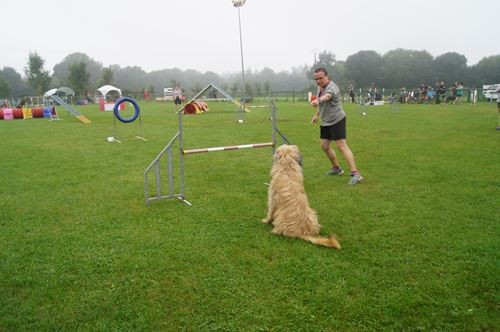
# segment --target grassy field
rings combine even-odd
[[[336,233],[343,247],[341,251],[318,247],[304,241],[271,235],[270,226],[259,223],[266,213],[266,190],[271,164],[271,149],[228,151],[186,157],[186,197],[195,205],[191,208],[174,199],[144,204],[143,171],[178,130],[172,104],[143,103],[141,115],[143,135],[149,141],[129,140],[121,144],[105,142],[113,133],[112,112],[98,112],[96,105],[77,108],[93,122],[85,125],[59,107],[62,121],[32,120],[0,121],[0,331],[57,330],[316,331],[373,331],[396,330],[449,331],[500,331],[500,132],[495,130],[497,118],[495,104],[463,105],[403,105],[398,109],[385,106],[367,108],[368,116],[362,116],[356,105],[344,105],[348,114],[348,141],[366,182],[353,187],[347,185],[348,177],[325,177],[329,164],[319,146],[319,128],[309,123],[313,110],[305,103],[279,103],[279,126],[291,142],[300,146],[304,160],[305,185],[312,207],[317,211],[324,235]],[[184,117],[185,149],[268,142],[272,136],[268,110],[260,107],[247,115],[244,124],[234,123],[233,105],[213,102],[209,113]],[[124,139],[138,134],[139,122],[128,124],[116,123],[117,134]]]

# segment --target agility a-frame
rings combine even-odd
[[[244,113],[251,111],[247,108],[246,108],[244,103],[238,101],[225,91],[219,87],[212,83],[210,83],[206,86],[186,103],[186,105],[197,100],[206,95],[208,95],[208,98],[203,98],[204,101],[209,101],[214,100],[219,101],[223,100],[231,102],[237,106],[236,111],[235,109],[236,120],[244,120]],[[215,93],[219,93],[224,98],[218,98],[211,95]],[[180,112],[184,112],[184,108],[182,108]]]
[[[277,127],[276,120],[277,108],[272,100],[270,104],[271,113],[270,117],[272,125],[271,132],[272,137],[270,141],[238,145],[223,146],[192,149],[185,149],[184,144],[184,133],[182,121],[183,114],[182,109],[177,112],[178,120],[178,131],[170,141],[145,170],[144,175],[144,181],[145,201],[147,206],[152,201],[165,199],[176,198],[191,206],[190,202],[186,200],[185,193],[184,158],[189,155],[220,151],[262,148],[271,147],[273,154],[276,147],[281,144],[291,144],[284,135]],[[167,170],[166,189],[164,185],[165,178],[162,174],[162,165],[167,165]],[[179,157],[174,164],[174,145],[179,147]],[[150,184],[154,189],[154,193],[150,196]],[[153,176],[153,172],[155,177],[150,180],[148,176]],[[281,143],[278,145],[278,138],[281,138]],[[176,171],[174,175],[174,166],[176,166]]]

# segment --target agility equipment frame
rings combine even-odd
[[[112,142],[122,143],[122,140],[131,140],[136,139],[145,141],[149,141],[143,137],[142,124],[141,114],[139,105],[133,98],[129,97],[120,97],[115,103],[113,110],[113,136],[109,137],[107,141]],[[121,122],[125,124],[135,122],[136,119],[139,119],[139,124],[138,126],[139,130],[139,134],[131,138],[123,138],[119,139],[117,132],[117,124],[116,126],[117,118]],[[134,108],[134,115],[129,118],[123,118],[120,114],[119,108],[120,104],[125,102],[129,102]]]
[[[237,106],[234,113],[236,121],[245,121],[245,112],[252,112],[246,107],[244,102],[240,102],[236,100],[224,90],[212,83],[209,83],[193,97],[186,103],[186,105],[197,100],[201,96],[210,89],[214,89],[215,90],[225,97],[225,99],[231,102]],[[184,108],[180,109],[183,113]]]
[[[269,105],[271,112],[272,134],[272,141],[270,142],[248,144],[194,149],[184,149],[183,130],[182,118],[183,114],[183,109],[177,110],[178,122],[178,131],[170,141],[144,171],[144,182],[145,202],[147,206],[152,201],[176,198],[190,206],[193,205],[185,198],[185,187],[184,158],[186,155],[221,151],[272,147],[273,155],[277,144],[278,137],[281,138],[281,144],[291,144],[286,137],[277,127],[276,122],[278,110],[274,102],[270,98]],[[177,141],[179,148],[179,156],[178,193],[174,187],[174,177],[173,146]],[[164,163],[166,158],[167,168],[168,193],[164,193],[162,179],[161,168],[162,162]],[[149,179],[150,173],[154,173],[154,194],[150,196]]]

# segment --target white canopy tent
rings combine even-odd
[[[49,89],[46,93],[45,91],[44,97],[48,97],[54,95],[57,91],[59,89],[55,88],[50,90]]]
[[[97,89],[96,98],[99,102],[101,112],[102,111],[112,111],[114,106],[114,99],[111,103],[106,101],[109,94],[113,92],[119,96],[117,97],[122,97],[122,93],[120,89],[111,85],[105,85]],[[124,109],[125,103],[121,103],[123,104],[120,104],[120,110]],[[97,95],[100,94],[101,96]]]
[[[120,97],[122,94],[121,89],[118,88],[111,85],[105,85],[97,89],[102,96],[102,97],[106,98],[107,94],[112,91],[114,91],[118,93]]]
[[[49,97],[55,94],[62,95],[70,96],[74,96],[75,94],[75,93],[71,88],[67,87],[59,87],[61,88],[56,88],[49,90],[46,93],[45,91],[44,97]]]

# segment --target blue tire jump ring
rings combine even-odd
[[[137,103],[133,98],[129,97],[120,97],[115,103],[113,110],[115,117],[119,120],[124,123],[129,123],[135,121],[139,115],[140,111],[140,109]],[[135,111],[133,115],[131,117],[127,118],[122,117],[119,111],[119,107],[121,103],[126,102],[126,101],[130,102],[134,107]]]

